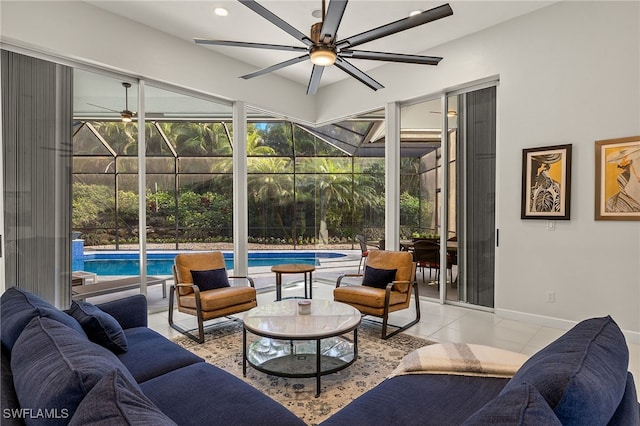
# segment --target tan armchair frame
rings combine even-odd
[[[420,321],[420,304],[417,283],[415,279],[416,265],[411,254],[405,251],[393,251],[371,250],[366,263],[373,268],[386,269],[398,269],[395,280],[387,285],[384,289],[359,285],[341,286],[343,279],[349,277],[364,277],[364,274],[344,274],[338,277],[334,291],[334,300],[339,302],[346,303],[356,308],[363,314],[382,318],[382,328],[381,335],[382,339],[387,339],[411,327]],[[404,325],[394,325],[388,323],[389,313],[410,308],[412,289],[414,294],[416,315],[415,319]],[[387,334],[387,326],[397,328],[391,333]]]
[[[204,343],[204,321],[224,317],[235,321],[239,320],[229,315],[249,310],[257,305],[255,286],[254,280],[247,276],[227,276],[231,279],[242,279],[247,281],[247,286],[235,286],[201,291],[193,282],[190,270],[203,270],[216,269],[225,267],[224,257],[221,252],[203,252],[201,253],[188,253],[176,255],[173,267],[174,284],[170,286],[169,310],[168,320],[171,327],[199,343]],[[173,317],[174,307],[174,301],[177,301],[178,312],[196,316],[198,335],[192,334],[196,329],[186,329],[174,323]],[[207,309],[203,308],[203,299],[208,301],[207,305],[215,305],[215,308]],[[220,299],[220,303],[216,303],[216,298]]]

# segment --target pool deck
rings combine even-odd
[[[356,273],[361,255],[360,250],[330,250],[334,252],[338,251],[347,255],[345,257],[321,259],[321,263],[313,273],[313,285],[335,285],[338,276],[347,273]],[[249,268],[249,274],[254,280],[257,293],[273,292],[275,297],[275,275],[271,270],[271,266],[258,266]],[[147,288],[148,311],[151,313],[167,311],[168,307],[168,298],[162,298],[162,286],[151,286]],[[294,296],[302,296],[304,292],[302,275],[292,275],[283,277],[283,291]],[[87,298],[88,302],[96,304],[140,293],[139,289],[133,289]],[[98,282],[107,282],[111,280],[124,278],[120,276],[110,276],[98,275]],[[167,280],[167,285],[173,284],[173,276],[158,276]],[[229,275],[233,275],[234,271],[229,269]],[[301,294],[297,294],[298,287]]]

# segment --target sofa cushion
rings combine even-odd
[[[384,289],[387,285],[395,280],[397,269],[380,269],[371,267],[367,265],[365,268],[364,279],[361,285]]]
[[[610,316],[582,321],[562,336],[532,356],[513,377],[502,392],[506,392],[525,383],[531,383],[546,400],[562,423],[566,425],[605,424],[611,419],[622,398],[625,389],[629,356],[625,338],[617,325]]]
[[[13,346],[27,324],[35,317],[46,317],[60,322],[70,327],[83,334],[85,333],[78,322],[73,318],[55,307],[48,302],[29,292],[16,287],[11,287],[4,292],[0,298],[0,339],[5,349],[11,352]]]
[[[104,312],[109,314],[116,319],[123,329],[138,327],[144,327],[148,326],[148,313],[146,296],[141,294],[134,295],[95,305]]]
[[[635,382],[631,373],[627,371],[627,379],[625,393],[616,411],[608,424],[610,426],[636,426],[640,425],[640,404],[638,401]]]
[[[338,412],[323,422],[321,426],[345,426],[397,425],[408,426],[441,425],[459,425],[481,408],[493,398],[497,396],[509,379],[503,378],[492,378],[439,374],[415,374],[397,376],[386,380],[354,400]]]
[[[220,288],[230,287],[227,272],[225,268],[218,268],[220,269],[204,270],[200,271],[196,270],[190,270],[193,279],[193,283],[198,286],[199,290],[203,291]]]
[[[35,317],[26,327],[15,343],[11,356],[11,367],[17,396],[23,409],[42,410],[54,410],[58,415],[47,420],[48,424],[66,424],[75,411],[80,402],[98,381],[107,373],[117,368],[126,376],[133,379],[113,353],[106,349],[89,341],[86,337],[63,324],[48,318]],[[39,419],[27,418],[25,423],[30,424]]]
[[[115,353],[122,353],[127,351],[127,340],[123,330],[117,320],[107,313],[90,303],[81,301],[73,301],[68,313],[78,321],[90,340],[100,345],[105,347]]]
[[[203,362],[204,360],[191,352],[183,348],[156,332],[146,327],[138,327],[124,330],[128,343],[128,351],[118,355],[119,360],[121,361],[138,383],[140,383],[178,368],[195,363]]]
[[[216,424],[231,426],[255,425],[270,426],[304,425],[305,423],[280,404],[238,378],[219,368],[207,363],[198,363],[181,368],[140,384],[142,390],[146,396],[168,416],[182,426],[192,425],[197,426]]]
[[[143,394],[138,385],[130,381],[118,370],[113,370],[105,375],[89,392],[79,405],[70,421],[69,426],[95,425],[147,425],[162,426],[177,425],[169,418]]]
[[[514,387],[490,401],[481,409],[464,422],[462,426],[483,426],[489,424],[494,425],[513,426],[536,426],[543,425],[547,426],[562,425],[546,401],[534,387],[529,384],[523,384],[517,387]]]

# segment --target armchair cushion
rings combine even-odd
[[[228,287],[206,291],[200,293],[200,300],[203,311],[214,311],[254,301],[256,300],[256,289],[247,286],[245,287],[233,287]],[[187,296],[181,296],[181,304],[185,307],[195,309],[196,305],[195,296],[192,294]]]
[[[365,272],[363,281],[361,285],[384,289],[387,285],[395,280],[397,269],[380,269],[372,267],[367,265],[365,268]]]
[[[90,303],[81,301],[74,301],[70,307],[69,314],[78,321],[90,340],[108,349],[117,354],[122,353],[127,351],[127,339],[121,326],[112,316]]]
[[[345,286],[334,289],[334,300],[355,306],[359,309],[364,306],[383,311],[385,304],[385,293],[384,289],[366,286]],[[391,291],[390,295],[389,306],[405,303],[407,298],[406,293]]]
[[[193,279],[193,283],[202,291],[210,290],[219,288],[230,287],[227,272],[225,268],[217,268],[219,269],[203,270],[190,270]]]

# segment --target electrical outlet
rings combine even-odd
[[[555,292],[553,291],[546,291],[545,296],[546,294],[546,302],[549,303],[554,303],[555,301]]]
[[[547,223],[547,230],[550,231],[554,231],[555,229],[555,221],[551,220],[550,219]]]

